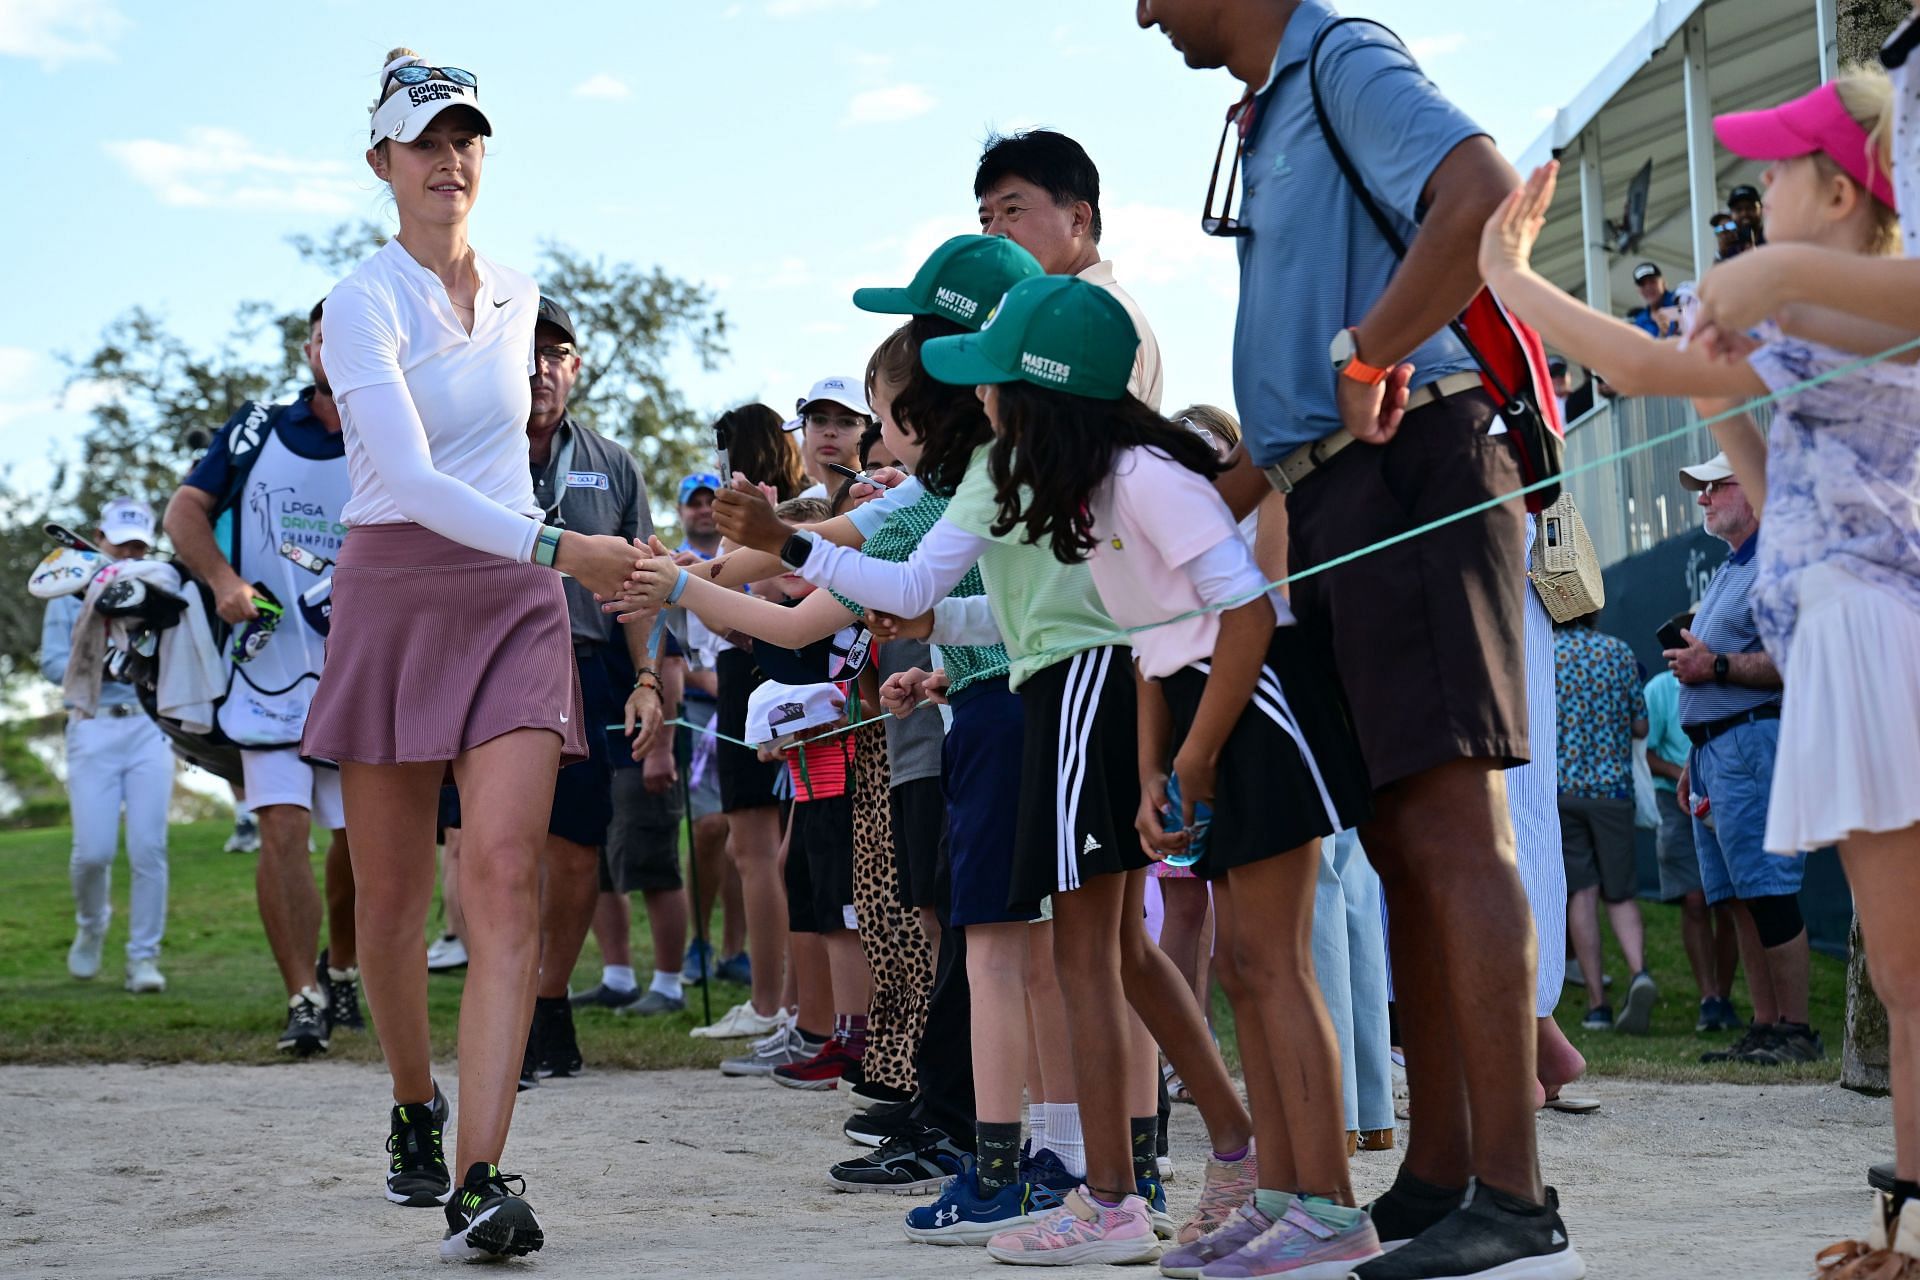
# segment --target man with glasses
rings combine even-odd
[[[1387,891],[1399,1013],[1417,1123],[1398,1179],[1368,1210],[1387,1254],[1354,1269],[1363,1280],[1501,1275],[1576,1276],[1584,1272],[1538,1169],[1533,1102],[1536,1079],[1532,924],[1519,876],[1501,771],[1529,758],[1522,601],[1525,523],[1512,451],[1487,435],[1496,415],[1472,357],[1447,328],[1481,288],[1476,251],[1485,221],[1519,181],[1484,130],[1439,93],[1398,39],[1375,24],[1341,20],[1322,0],[1136,0],[1137,24],[1163,29],[1192,68],[1226,67],[1247,89],[1227,122],[1237,153],[1213,189],[1230,197],[1203,212],[1206,231],[1236,238],[1242,275],[1233,364],[1247,454],[1220,484],[1236,515],[1245,516],[1269,485],[1287,495],[1291,568],[1315,566],[1492,499],[1486,510],[1295,584],[1292,605],[1304,628],[1332,649],[1375,789],[1373,816],[1360,835]],[[1281,1273],[1305,1226],[1265,1234],[1232,1264]],[[1407,248],[1404,262],[1360,198],[1357,181]],[[1285,1214],[1284,1197],[1263,1189],[1257,1210]],[[1335,140],[1352,164],[1351,181],[1334,155]]]
[[[1748,596],[1757,571],[1759,522],[1724,453],[1705,463],[1680,469],[1681,485],[1699,494],[1706,532],[1728,544],[1732,552],[1707,585],[1682,648],[1664,651],[1669,667],[1679,682],[1679,719],[1693,748],[1675,792],[1681,807],[1691,812],[1702,885],[1710,905],[1733,901],[1739,953],[1755,1011],[1747,1033],[1731,1047],[1701,1055],[1704,1062],[1733,1060],[1768,1065],[1819,1060],[1825,1056],[1822,1037],[1808,1025],[1809,941],[1798,902],[1806,855],[1770,855],[1763,846],[1781,712],[1782,680],[1777,667],[1761,646]]]
[[[521,1074],[521,1088],[531,1087],[543,1076],[572,1076],[582,1069],[569,1000],[568,981],[593,918],[601,883],[601,860],[613,814],[610,770],[662,751],[671,770],[671,735],[661,734],[662,692],[648,624],[637,621],[619,629],[638,676],[631,690],[614,685],[606,652],[615,639],[612,625],[587,590],[568,578],[564,585],[591,756],[558,772],[541,870],[540,949],[537,997]],[[574,323],[560,303],[542,296],[538,306],[531,408],[527,429],[534,494],[548,524],[582,533],[645,539],[653,530],[646,489],[635,461],[627,450],[572,418],[567,405],[582,366]],[[636,726],[632,741],[610,751],[608,726],[624,720]],[[679,958],[671,957],[674,978],[678,978]],[[449,818],[458,826],[457,802]]]
[[[831,471],[829,463],[859,469],[859,439],[873,421],[861,379],[852,377],[830,377],[819,380],[797,404],[797,416],[787,427],[801,432],[800,450],[803,470],[814,483],[799,496],[828,499],[844,478]]]

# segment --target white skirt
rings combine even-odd
[[[1801,572],[1799,614],[1784,678],[1786,694],[1764,844],[1769,852],[1785,854],[1833,844],[1853,832],[1896,832],[1920,822],[1920,610],[1834,565],[1817,565]]]

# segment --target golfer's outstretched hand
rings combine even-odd
[[[621,586],[603,605],[603,611],[616,612],[618,621],[623,623],[652,614],[666,605],[668,597],[684,571],[669,558],[656,556],[644,560],[632,568]]]
[[[643,551],[622,538],[610,535],[588,535],[564,530],[555,560],[555,567],[578,581],[595,595],[610,599],[619,594],[627,576],[644,557]]]

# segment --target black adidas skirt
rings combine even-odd
[[[1212,823],[1206,853],[1193,869],[1201,878],[1219,879],[1232,867],[1254,863],[1363,822],[1371,816],[1371,785],[1331,662],[1299,626],[1277,627],[1254,693],[1222,749],[1217,769]],[[1160,681],[1172,718],[1175,751],[1189,731],[1199,708],[1211,663],[1204,660],[1168,675]]]
[[[1135,680],[1130,647],[1108,646],[1080,652],[1029,677],[1018,690],[1025,712],[1023,767],[1010,906],[1035,908],[1043,896],[1077,889],[1090,878],[1144,867],[1148,862],[1133,826],[1139,802]]]

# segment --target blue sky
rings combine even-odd
[[[86,353],[108,320],[136,303],[157,311],[192,342],[216,341],[242,297],[304,307],[331,283],[298,262],[285,237],[364,217],[390,224],[384,193],[364,167],[366,108],[384,52],[399,43],[476,73],[495,128],[472,238],[496,261],[531,267],[543,239],[706,282],[733,324],[732,355],[715,374],[688,367],[682,383],[703,410],[759,398],[782,407],[817,377],[859,371],[889,321],[855,311],[847,297],[857,284],[901,282],[940,239],[974,228],[971,171],[986,133],[1046,123],[1080,139],[1103,172],[1104,248],[1154,324],[1164,353],[1167,409],[1198,399],[1231,405],[1229,358],[1235,279],[1231,248],[1199,234],[1198,216],[1223,112],[1239,90],[1224,72],[1192,73],[1158,34],[1136,29],[1131,0],[574,0],[569,4],[409,3],[314,0],[298,5],[176,0],[0,0],[0,119],[7,120],[7,198],[0,202],[0,273],[15,304],[0,311],[0,464],[39,484],[85,426],[86,387],[57,404],[61,352]],[[1535,0],[1373,0],[1363,11],[1397,28],[1442,87],[1516,156],[1652,11],[1654,0],[1586,0],[1544,8]]]

